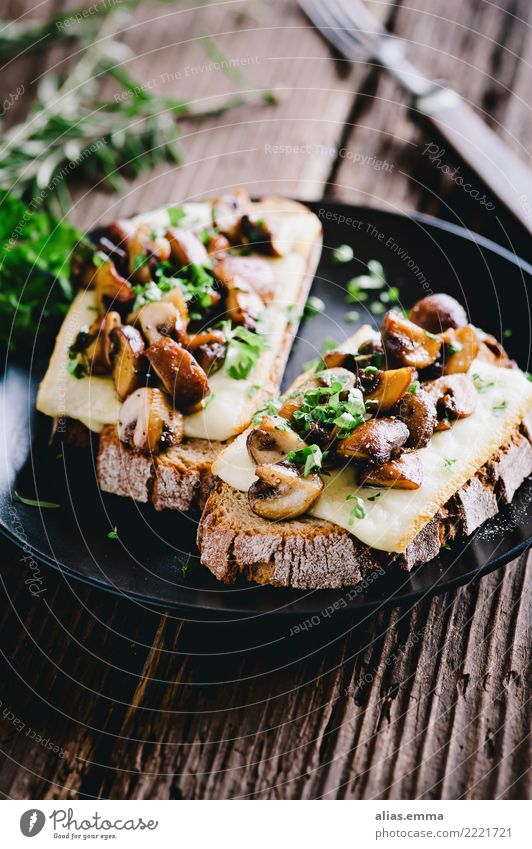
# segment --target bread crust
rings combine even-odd
[[[409,570],[434,558],[443,546],[458,535],[469,535],[499,510],[499,503],[511,501],[517,489],[532,472],[532,446],[529,426],[524,421],[510,439],[446,504],[424,527],[402,555],[374,550],[362,543],[346,530],[326,521],[309,517],[288,521],[268,522],[253,514],[247,503],[247,493],[238,492],[223,482],[218,482],[208,498],[198,529],[198,543],[202,563],[223,583],[233,583],[241,577],[261,584],[306,589],[337,588],[356,585],[371,571],[384,568]]]

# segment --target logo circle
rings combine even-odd
[[[27,837],[33,837],[40,833],[44,826],[46,821],[45,815],[40,809],[30,809],[23,813],[20,819],[20,829],[23,835]]]

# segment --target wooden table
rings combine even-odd
[[[253,626],[199,625],[78,585],[43,567],[41,596],[30,595],[22,553],[2,541],[0,736],[2,752],[0,792],[11,798],[436,798],[521,798],[527,795],[530,593],[525,557],[464,588],[405,609],[382,613],[355,627],[343,619],[296,637],[272,635]],[[244,183],[252,193],[274,192],[311,200],[325,195],[406,212],[417,209],[461,222],[520,252],[530,251],[521,231],[502,212],[491,213],[459,187],[425,151],[436,140],[408,120],[403,95],[391,80],[369,65],[337,62],[292,2],[233,2],[188,10],[184,6],[146,6],[132,15],[124,40],[140,55],[130,68],[161,91],[203,101],[231,88],[227,79],[213,68],[196,40],[199,32],[210,32],[258,86],[273,87],[280,97],[278,106],[244,107],[213,123],[185,126],[183,136],[184,164],[142,177],[121,198],[98,191],[78,192],[73,219],[87,230],[102,217],[211,194],[226,186]],[[529,107],[531,43],[527,38],[528,0],[498,3],[449,0],[437,6],[425,0],[393,3],[371,3],[393,31],[410,39],[418,64],[435,78],[447,78],[523,158],[532,127]],[[36,76],[74,48],[65,46],[8,67],[5,91],[22,79],[29,98]],[[444,151],[440,160],[453,168],[460,164]],[[13,108],[13,119],[20,117],[27,102]],[[11,11],[20,10],[20,0],[10,0]]]

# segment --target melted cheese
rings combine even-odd
[[[308,256],[315,245],[320,231],[319,219],[291,202],[282,200],[278,214],[282,214],[284,249],[291,252],[282,258],[266,260],[273,265],[278,283],[275,297],[265,311],[269,345],[245,380],[235,380],[226,373],[236,354],[230,352],[222,369],[209,378],[211,396],[205,410],[185,418],[185,436],[224,441],[239,433],[246,427],[255,411],[262,406],[267,395],[275,391],[271,378],[279,345],[286,332],[288,322],[286,307],[296,303],[306,269]],[[100,432],[106,424],[117,424],[120,405],[115,396],[113,380],[110,376],[94,376],[78,379],[68,373],[68,350],[80,329],[92,323],[96,315],[95,296],[91,290],[77,294],[60,330],[49,366],[38,392],[37,409],[49,416],[79,420],[93,431]],[[186,216],[180,225],[197,228],[209,223],[211,216],[210,203],[184,205]],[[165,208],[137,216],[134,220],[164,227],[169,225],[168,212]],[[259,213],[268,209],[268,202],[253,205]]]
[[[329,476],[324,476],[324,491],[309,514],[327,520],[349,531],[368,546],[390,552],[402,552],[425,525],[457,490],[471,478],[475,473],[509,437],[526,412],[532,408],[532,385],[519,370],[502,369],[477,360],[471,367],[471,374],[479,373],[480,379],[495,383],[488,391],[477,393],[477,406],[474,414],[455,423],[450,430],[434,434],[431,444],[417,452],[423,467],[423,485],[417,490],[407,490],[358,487],[353,466],[348,465]],[[238,437],[213,463],[213,472],[235,489],[246,491],[255,479],[254,467],[246,448],[247,432]],[[366,518],[350,520],[353,503],[346,498],[354,493],[363,500]]]

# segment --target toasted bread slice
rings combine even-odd
[[[98,484],[103,491],[143,502],[151,501],[157,510],[170,509],[186,511],[203,508],[213,482],[209,467],[227,443],[211,439],[186,437],[180,445],[158,455],[147,456],[134,451],[119,442],[116,425],[105,426],[101,434],[97,462]],[[282,377],[298,324],[292,317],[293,313],[302,312],[321,253],[321,236],[317,235],[305,248],[305,270],[301,277],[293,303],[294,311],[279,313],[275,321],[273,349],[254,372],[254,381],[257,385],[257,392],[243,405],[240,431],[245,428],[255,411],[262,406],[266,398],[278,393]],[[274,210],[279,215],[305,212],[315,220],[309,210],[293,201],[279,198],[268,198],[261,202],[270,212]]]
[[[370,548],[344,529],[328,521],[308,516],[288,521],[271,522],[260,518],[249,509],[247,493],[238,491],[220,481],[208,498],[198,531],[198,541],[202,563],[223,583],[233,583],[240,577],[262,584],[305,589],[321,589],[355,585],[376,570],[395,567],[409,570],[436,557],[440,548],[459,534],[469,535],[498,512],[500,502],[510,502],[518,488],[532,472],[531,427],[524,422],[511,437],[471,479],[457,491],[417,535],[403,554],[389,553]]]

